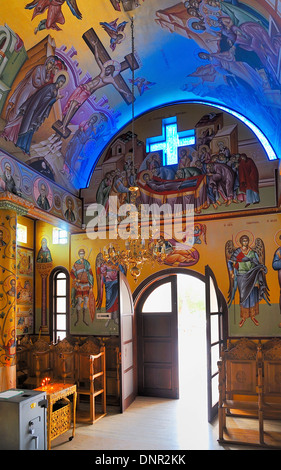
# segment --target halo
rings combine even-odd
[[[80,245],[78,249],[77,250],[77,256],[79,259],[79,254],[80,250],[84,250],[85,252],[85,259],[89,260],[88,259],[90,254],[89,248],[85,245]]]
[[[277,231],[274,237],[274,240],[277,246],[280,247],[281,245],[281,229]]]
[[[252,246],[254,242],[254,237],[253,233],[247,230],[243,230],[239,232],[238,232],[235,237],[235,242],[236,246],[241,246],[240,240],[241,236],[245,235],[249,237],[249,246]]]
[[[50,244],[50,239],[48,235],[43,235],[40,239],[40,245],[39,249],[40,249],[42,245],[42,241],[45,240],[46,240],[47,245],[48,249]]]
[[[38,181],[38,189],[40,194],[40,189],[42,185],[44,185],[46,189],[46,196],[48,196],[50,191],[50,188],[48,184],[45,180],[41,179],[43,180]]]
[[[110,59],[103,64],[105,68],[112,65],[113,66],[115,70],[113,74],[113,78],[114,77],[120,73],[121,69],[121,65],[118,61],[111,59]]]
[[[68,72],[64,70],[62,70],[58,71],[54,76],[53,79],[53,83],[55,83],[58,77],[62,75],[64,76],[66,80],[63,86],[61,87],[63,88],[68,84],[69,80],[69,76]]]
[[[191,31],[197,34],[202,34],[206,32],[206,28],[202,30],[198,30],[193,28],[192,25],[194,23],[199,23],[201,21],[200,19],[195,17],[192,17],[187,20],[186,25],[190,31]]]
[[[139,174],[138,178],[139,182],[143,184],[141,185],[146,185],[146,183],[144,179],[143,178],[145,174],[149,174],[149,175],[152,180],[153,176],[153,175],[151,171],[149,170],[144,170]]]

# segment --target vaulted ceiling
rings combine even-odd
[[[0,53],[0,91],[1,129],[0,147],[36,168],[36,162],[45,157],[60,184],[73,171],[71,183],[74,190],[86,187],[96,162],[108,143],[131,121],[132,111],[136,118],[155,108],[175,103],[194,102],[210,104],[235,113],[237,117],[247,119],[261,131],[270,145],[269,158],[279,157],[281,147],[280,135],[281,83],[280,59],[281,29],[279,2],[270,0],[223,0],[191,0],[184,2],[173,0],[35,0],[27,5],[27,0],[11,0],[1,5]],[[79,129],[93,134],[84,151],[85,164],[82,171],[75,172],[75,168],[69,168],[71,159],[67,156],[68,144]],[[40,65],[46,68],[37,69],[39,85],[24,82],[29,71]],[[26,117],[15,127],[12,120],[21,114],[23,109]],[[42,89],[51,84],[57,84],[48,96]],[[39,90],[37,102],[29,100]],[[47,105],[40,110],[45,99]],[[11,98],[17,90],[16,98]],[[30,112],[30,120],[25,119]]]

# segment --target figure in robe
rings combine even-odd
[[[66,205],[67,203],[67,208],[64,214],[65,218],[70,222],[75,222],[76,218],[75,219],[75,215],[73,211],[73,202],[71,198],[67,198]]]
[[[15,90],[9,99],[9,100],[6,112],[6,124],[1,136],[7,140],[16,143],[23,116],[20,112],[21,106],[38,90],[52,81],[56,59],[53,55],[46,60],[44,64],[35,66],[30,70],[27,73],[24,78],[17,86]]]
[[[40,89],[25,102],[20,108],[20,112],[23,116],[16,145],[22,149],[25,153],[29,154],[31,142],[34,134],[49,115],[53,105],[57,99],[60,99],[59,89],[63,87],[66,81],[66,77],[64,74],[60,74],[55,83],[51,83]]]
[[[78,252],[79,258],[74,264],[71,270],[70,275],[73,280],[73,286],[71,294],[72,303],[72,307],[75,308],[76,314],[76,320],[73,326],[76,326],[80,319],[80,315],[82,310],[83,315],[82,319],[85,325],[89,326],[86,320],[86,311],[89,306],[90,317],[93,322],[95,315],[95,301],[93,291],[93,286],[94,282],[93,273],[89,261],[85,259],[85,251],[82,247]],[[83,303],[83,309],[81,308]]]
[[[259,175],[257,167],[252,159],[248,157],[245,153],[242,153],[239,158],[238,175],[239,173],[239,190],[238,199],[241,201],[245,201],[246,203],[245,208],[251,204],[256,204],[260,202],[259,189]]]
[[[125,90],[120,88],[116,83],[115,78],[121,71],[121,67],[120,63],[114,60],[109,60],[104,63],[100,59],[98,51],[97,42],[94,42],[94,55],[100,70],[100,74],[93,78],[92,78],[85,83],[80,85],[73,91],[64,108],[63,112],[62,131],[65,132],[65,129],[77,111],[90,96],[97,90],[111,83],[120,93],[129,97],[131,95]]]
[[[52,262],[52,258],[50,250],[47,245],[47,241],[46,238],[43,238],[41,242],[41,247],[38,252],[36,260],[37,263],[47,263]]]
[[[118,324],[118,291],[119,287],[118,282],[118,272],[120,271],[126,275],[126,268],[122,265],[111,260],[105,261],[102,253],[98,253],[96,260],[96,267],[97,289],[97,301],[96,303],[97,309],[101,309],[105,291],[106,303],[106,312],[111,313],[111,317],[114,323]],[[109,319],[104,326],[107,327],[109,323]]]
[[[254,247],[249,246],[249,236],[245,234],[239,238],[240,247],[235,248],[232,240],[228,240],[225,246],[225,253],[229,276],[228,308],[232,305],[237,288],[239,292],[240,314],[241,320],[238,326],[242,327],[246,320],[250,318],[257,327],[259,323],[256,317],[259,313],[259,303],[263,298],[269,306],[269,290],[266,279],[267,269],[265,265],[265,251],[263,241],[257,237]]]
[[[36,201],[39,207],[44,210],[50,210],[50,203],[47,196],[48,191],[45,183],[42,183],[40,186],[39,191],[40,193]]]
[[[114,176],[111,172],[107,172],[98,187],[98,189],[96,195],[96,199],[97,203],[103,205],[106,211],[108,210],[108,202],[109,196],[112,186],[113,180],[113,176]]]
[[[202,80],[214,82],[217,74],[221,75],[227,83],[235,87],[242,83],[243,86],[250,87],[254,90],[262,90],[263,86],[263,81],[259,74],[250,65],[245,62],[237,61],[235,57],[235,48],[233,45],[228,51],[213,53],[200,52],[198,55],[201,59],[211,61],[208,65],[199,67],[191,74],[188,76],[198,76],[202,78]]]
[[[227,206],[231,204],[231,202],[237,202],[234,197],[234,186],[235,176],[234,172],[230,167],[222,163],[212,162],[207,164],[208,183],[210,187],[211,186],[216,197],[217,202],[220,194]]]
[[[82,15],[77,6],[76,0],[34,0],[24,7],[29,10],[34,9],[32,20],[38,15],[44,13],[47,9],[47,18],[40,21],[39,25],[35,29],[34,31],[35,35],[39,31],[47,29],[53,29],[57,31],[61,30],[57,23],[62,25],[66,22],[63,14],[61,10],[63,4],[66,2],[71,11],[74,16],[80,20],[82,19]]]
[[[278,279],[280,291],[279,298],[279,309],[281,314],[281,247],[279,247],[275,252],[273,257],[272,266],[273,269],[278,272]],[[281,240],[281,236],[279,236],[279,240]],[[281,323],[278,325],[281,326]]]
[[[118,24],[117,25],[118,18],[113,21],[108,23],[109,22],[100,22],[100,24],[110,37],[110,47],[113,52],[115,50],[117,45],[121,43],[125,38],[126,37],[124,31],[127,21],[124,21]]]
[[[256,69],[268,68],[270,62],[274,69],[277,70],[277,65],[280,47],[281,45],[281,34],[276,34],[271,38],[265,28],[259,23],[251,21],[247,21],[239,25],[234,25],[232,21],[229,17],[220,17],[219,21],[222,27],[221,30],[222,35],[226,37],[230,46],[235,45],[236,49],[235,56],[238,61],[246,62],[251,66]]]
[[[97,115],[95,114],[89,119],[81,123],[66,147],[64,164],[62,172],[68,174],[76,170],[77,170],[76,165],[77,162],[81,156],[83,148],[86,143],[96,131],[95,125],[98,119]]]

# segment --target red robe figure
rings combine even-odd
[[[247,202],[245,208],[251,204],[256,204],[260,202],[259,191],[259,175],[258,170],[253,160],[244,153],[242,153],[239,158],[239,165],[238,169],[239,179],[239,191],[238,200]]]
[[[44,13],[47,9],[47,18],[40,21],[39,25],[35,28],[34,33],[37,34],[37,32],[46,29],[53,29],[59,31],[62,29],[56,24],[58,23],[62,25],[66,22],[63,14],[61,10],[63,4],[66,2],[70,9],[73,15],[77,17],[78,19],[82,19],[82,15],[78,8],[75,0],[34,0],[25,6],[26,9],[34,9],[32,20],[38,15]]]

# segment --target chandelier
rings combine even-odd
[[[130,273],[134,280],[136,282],[145,264],[149,264],[150,266],[154,267],[155,262],[163,263],[167,255],[165,246],[161,239],[154,240],[151,235],[147,244],[145,239],[142,239],[138,236],[137,238],[130,237],[126,240],[121,242],[126,246],[121,246],[119,241],[115,244],[110,243],[109,247],[104,247],[103,253],[103,257],[106,262],[110,262],[115,265],[119,265],[126,267],[126,271]]]
[[[127,239],[122,242],[123,246],[121,246],[120,236],[115,244],[111,243],[108,247],[104,247],[103,252],[103,257],[106,262],[111,262],[116,265],[120,264],[128,271],[136,282],[144,265],[148,263],[153,266],[155,262],[163,263],[167,255],[163,236],[158,239],[152,226],[150,231],[148,240],[143,239],[139,233],[137,234],[132,231]],[[135,115],[134,103],[135,101],[135,80],[134,67],[132,67],[131,93],[132,93],[131,117],[132,141],[132,164],[133,182],[129,188],[130,194],[130,203],[135,204],[139,189],[136,183],[135,158],[135,135],[134,131]],[[132,57],[134,57],[135,50],[134,43],[134,18],[131,16],[131,33]]]

